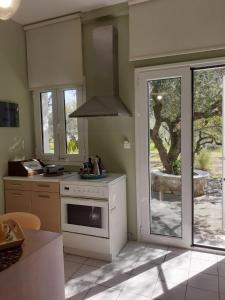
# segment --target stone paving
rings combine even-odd
[[[206,195],[194,199],[194,240],[196,245],[197,244],[225,248],[225,236],[222,227],[222,179],[209,179]],[[159,197],[159,193],[152,193],[151,210],[152,221],[151,224],[151,229],[152,233],[173,236],[181,236],[181,200],[179,196],[177,196],[165,195]]]

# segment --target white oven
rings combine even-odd
[[[109,220],[108,211],[109,213],[108,204],[108,200],[104,199],[93,199],[87,198],[69,197],[61,196],[61,219],[62,231],[81,234],[94,236],[108,238],[109,236]]]

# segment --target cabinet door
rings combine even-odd
[[[31,202],[32,192],[28,191],[14,190],[6,190],[5,193],[5,201],[6,213],[13,212],[30,212],[31,210]]]
[[[38,192],[44,192],[55,193],[59,193],[59,183],[57,182],[42,182],[36,181],[38,182],[33,182],[33,185],[32,190]]]
[[[41,222],[41,229],[44,230],[48,231],[59,232],[61,231],[60,220],[60,203],[59,194],[57,193],[37,192],[33,192],[32,194],[31,207],[32,213],[36,215],[40,218]]]
[[[23,180],[5,180],[4,184],[5,190],[27,191],[31,191],[32,189],[32,182]]]

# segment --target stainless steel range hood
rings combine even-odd
[[[77,110],[72,113],[69,117],[73,118],[86,117],[95,117],[118,116],[131,116],[131,115],[119,96],[119,92],[118,69],[118,43],[117,32],[115,28],[111,25],[107,26],[95,28],[93,32],[93,44],[94,48],[93,57],[94,68],[93,69],[94,91],[95,96],[90,99],[84,104],[80,106]]]

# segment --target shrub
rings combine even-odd
[[[78,144],[76,140],[74,139],[70,139],[68,142],[67,147],[68,153],[71,154],[75,154],[78,148]]]
[[[172,162],[173,174],[176,175],[181,175],[181,160],[178,159]]]
[[[203,150],[199,153],[197,158],[198,160],[198,162],[200,169],[205,170],[207,170],[209,167],[210,162],[211,158],[210,152],[207,150],[205,149]]]

